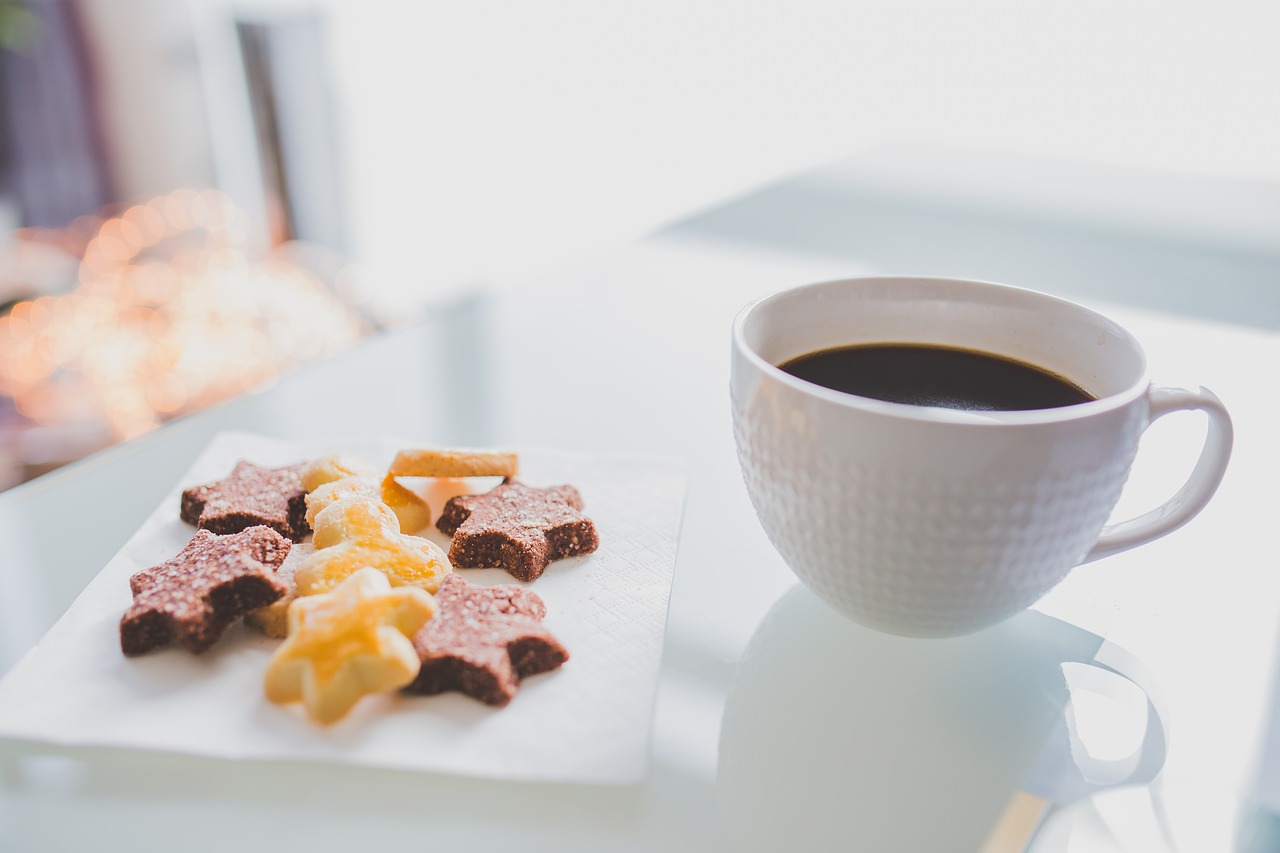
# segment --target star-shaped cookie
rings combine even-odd
[[[379,501],[368,497],[351,496],[339,499],[317,514],[314,540],[315,552],[298,566],[294,577],[299,593],[304,596],[328,592],[360,568],[373,567],[384,573],[395,586],[408,585],[434,592],[451,568],[444,551],[431,540],[401,533],[397,517],[391,509]]]
[[[551,561],[595,551],[600,541],[592,521],[581,512],[584,503],[574,486],[565,485],[549,488],[534,488],[509,479],[485,494],[457,496],[448,501],[436,526],[442,531],[453,536],[448,558],[456,568],[499,567],[518,579],[528,581],[538,578]]]
[[[306,520],[306,495],[299,476],[301,465],[270,469],[241,460],[227,478],[184,490],[181,501],[181,518],[185,521],[218,534],[231,534],[255,525],[265,525],[294,541],[300,541],[310,530]]]
[[[437,614],[412,639],[422,667],[405,692],[430,695],[455,690],[493,706],[503,706],[512,700],[523,678],[555,669],[568,660],[568,652],[541,623],[546,611],[539,595],[515,585],[484,587],[473,586],[455,574],[447,576],[436,595]]]
[[[394,473],[388,471],[378,486],[378,472],[362,460],[333,453],[302,465],[300,474],[302,485],[307,491],[307,522],[314,525],[316,514],[342,496],[363,495],[378,498],[396,513],[403,533],[415,533],[428,525],[431,516],[428,504],[417,494],[399,483]]]
[[[179,554],[167,561],[134,574],[129,581],[135,599],[120,623],[121,648],[126,656],[136,656],[176,642],[197,655],[212,646],[234,620],[285,595],[287,588],[274,574],[287,555],[291,542],[266,526],[255,526],[233,535],[219,536],[207,530],[198,531]]]
[[[435,608],[430,594],[413,587],[392,587],[386,576],[374,568],[364,568],[347,577],[333,592],[298,599],[290,606],[288,637],[270,660],[264,681],[267,698],[274,703],[302,702],[311,717],[324,725],[341,719],[365,695],[399,688],[412,681],[419,669],[418,656],[410,639],[432,616]]]

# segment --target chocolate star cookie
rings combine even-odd
[[[499,567],[518,579],[528,581],[538,578],[551,561],[595,551],[600,541],[593,522],[580,512],[584,503],[574,486],[564,485],[546,489],[530,487],[508,479],[486,494],[454,496],[446,505],[436,527],[453,537],[448,558],[456,568]]]
[[[129,583],[135,599],[120,623],[121,648],[126,656],[136,656],[176,642],[197,655],[211,647],[235,620],[286,595],[287,586],[274,574],[287,555],[292,543],[266,526],[255,526],[233,535],[219,536],[207,530],[198,531],[182,551],[170,560],[132,575]]]
[[[265,525],[296,542],[311,531],[306,521],[306,492],[302,485],[299,473],[302,465],[271,469],[240,461],[226,479],[184,490],[181,502],[181,517],[184,521],[219,534],[232,534],[256,525]]]
[[[456,690],[492,706],[504,706],[514,697],[522,678],[553,670],[568,660],[568,652],[541,623],[546,611],[540,596],[514,585],[475,587],[456,575],[445,577],[436,596],[437,614],[412,638],[422,664],[416,679],[404,689],[408,693],[433,694]]]

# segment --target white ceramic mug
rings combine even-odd
[[[1212,392],[1150,387],[1143,350],[1131,335],[1108,318],[1068,301],[1015,287],[950,278],[868,277],[813,284],[765,297],[742,310],[733,326],[731,384],[734,430],[744,479],[761,524],[789,566],[806,585],[831,605],[862,624],[888,632],[917,636],[956,636],[995,624],[1036,601],[1077,565],[1151,541],[1185,524],[1207,504],[1225,473],[1233,436],[1229,414]],[[1097,399],[1082,404],[1034,411],[974,412],[890,403],[827,389],[789,375],[776,366],[804,354],[834,347],[870,343],[922,343],[991,352],[1039,366],[1072,381]],[[1189,481],[1166,504],[1133,520],[1105,527],[1133,462],[1141,434],[1156,418],[1181,409],[1202,409],[1210,418],[1205,445]]]

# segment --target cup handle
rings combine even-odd
[[[1171,499],[1159,507],[1133,519],[1104,527],[1097,542],[1081,562],[1086,563],[1147,543],[1180,527],[1201,511],[1216,491],[1225,473],[1233,443],[1233,427],[1229,414],[1218,397],[1202,386],[1198,392],[1185,389],[1157,388],[1148,391],[1150,406],[1146,428],[1164,415],[1183,410],[1202,410],[1209,416],[1209,426],[1202,452],[1187,482]]]
[[[1100,760],[1089,755],[1087,747],[1080,742],[1073,720],[1065,716],[1059,722],[1057,732],[1047,740],[1023,785],[1024,790],[1049,802],[1061,805],[1081,800],[1098,792],[1126,785],[1142,785],[1153,781],[1164,766],[1167,747],[1164,702],[1150,674],[1136,657],[1118,645],[1105,641],[1091,660],[1070,661],[1082,665],[1072,674],[1077,686],[1095,688],[1106,694],[1106,679],[1115,677],[1130,682],[1144,695],[1147,714],[1147,725],[1141,742],[1131,754],[1110,760]]]
[[[1051,809],[1083,800],[1099,792],[1123,786],[1146,785],[1154,781],[1164,767],[1167,752],[1166,725],[1160,697],[1150,676],[1137,658],[1122,648],[1105,640],[1092,658],[1068,661],[1085,665],[1076,674],[1093,673],[1093,687],[1106,683],[1098,679],[1119,678],[1130,682],[1144,695],[1147,714],[1147,723],[1142,741],[1131,754],[1118,760],[1100,761],[1090,756],[1081,742],[1072,717],[1064,716],[1041,749],[1028,776],[1011,799],[979,849],[979,853],[1002,853],[1029,849]],[[1157,811],[1160,830],[1166,829],[1162,815]]]

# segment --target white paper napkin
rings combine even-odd
[[[243,432],[218,435],[173,490],[35,648],[0,683],[0,737],[74,746],[105,746],[169,751],[231,759],[324,761],[505,779],[627,784],[643,779],[685,486],[679,463],[643,457],[590,456],[543,450],[520,450],[520,480],[531,485],[575,484],[599,532],[602,545],[595,554],[556,562],[529,587],[544,599],[548,613],[544,623],[572,655],[560,670],[527,679],[510,705],[496,710],[457,693],[423,698],[392,694],[364,699],[346,719],[325,729],[308,721],[299,706],[274,706],[264,698],[261,679],[277,642],[237,624],[209,652],[196,657],[176,647],[129,660],[120,651],[118,622],[131,600],[128,577],[177,553],[195,532],[177,516],[182,488],[225,477],[238,459],[277,467],[332,452],[351,453],[385,466],[396,450],[415,446],[416,442],[390,439],[294,444]],[[461,570],[473,584],[518,583],[502,570]]]

